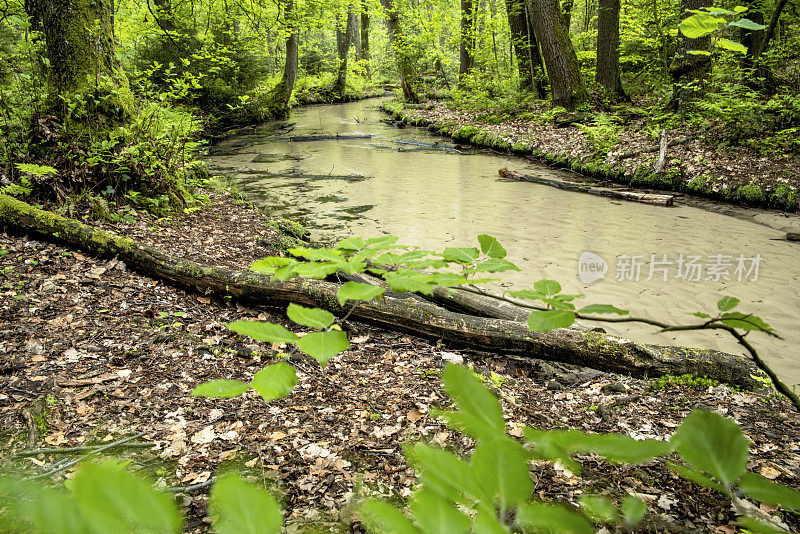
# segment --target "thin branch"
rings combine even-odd
[[[163,488],[162,491],[173,493],[188,493],[192,492],[208,487],[214,483],[217,479],[217,477],[211,477],[210,479],[204,482],[186,486],[180,487],[173,487]]]
[[[14,456],[18,458],[36,456],[40,454],[69,454],[79,452],[87,452],[105,447],[98,445],[93,446],[88,446],[61,448],[44,448],[17,452]],[[153,447],[153,443],[130,443],[117,445],[117,447],[124,448],[146,448]]]
[[[105,446],[96,449],[81,457],[51,469],[44,473],[38,475],[25,478],[23,481],[29,481],[44,478],[68,468],[91,456],[96,455],[104,451],[118,446],[143,436],[146,432],[142,432],[120,440]]]

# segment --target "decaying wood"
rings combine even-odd
[[[524,357],[572,364],[640,377],[693,374],[754,389],[760,385],[753,377],[761,375],[749,359],[709,349],[694,349],[643,344],[597,332],[558,330],[546,333],[529,332],[525,323],[450,312],[431,303],[414,299],[389,296],[380,301],[359,302],[354,310],[349,303],[341,307],[336,297],[340,285],[329,281],[301,279],[279,282],[259,273],[244,271],[236,272],[183,259],[141,244],[129,238],[115,235],[31,206],[14,198],[0,194],[0,224],[13,230],[41,234],[53,240],[82,248],[96,254],[119,257],[129,267],[143,273],[200,291],[232,296],[264,305],[279,306],[290,302],[323,308],[339,314],[350,312],[350,317],[380,326],[446,342],[451,345],[498,353],[514,354]]]
[[[297,136],[289,137],[289,141],[296,142],[314,141],[333,140],[360,139],[368,139],[372,138],[372,134],[337,134],[333,135],[319,135]]]
[[[659,147],[659,155],[657,160],[654,166],[654,172],[658,173],[662,172],[666,164],[666,160],[668,144],[667,132],[665,128],[661,133]]]
[[[631,150],[618,153],[612,153],[613,156],[620,160],[625,159],[643,154],[659,152],[661,150],[660,145],[658,146],[635,150]],[[670,147],[686,143],[695,139],[698,136],[692,135],[677,138],[668,142],[666,146]]]
[[[463,152],[454,146],[438,143],[431,143],[416,141],[392,140],[393,143],[405,145],[409,145],[413,146],[427,149],[445,151],[458,153],[463,155]]]
[[[787,233],[786,235],[786,239],[790,241],[800,241],[800,233]]]
[[[549,186],[565,190],[589,194],[622,200],[632,201],[649,204],[667,206],[672,206],[674,195],[655,194],[631,191],[623,191],[594,187],[573,182],[562,181],[521,174],[504,168],[499,170],[499,174],[503,177],[525,181]]]

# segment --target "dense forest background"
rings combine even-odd
[[[4,191],[23,195],[35,191],[62,199],[73,191],[109,197],[117,193],[140,192],[154,202],[185,200],[186,179],[199,171],[190,163],[195,133],[286,116],[290,107],[299,103],[346,100],[376,93],[394,85],[406,101],[451,97],[451,106],[485,110],[488,121],[538,117],[562,108],[587,112],[600,127],[593,135],[603,137],[602,126],[632,116],[649,118],[654,139],[661,129],[679,124],[703,131],[711,141],[722,146],[741,145],[767,157],[800,151],[800,72],[797,3],[790,0],[704,5],[703,1],[529,0],[386,0],[182,1],[3,0],[0,10],[0,157]]]

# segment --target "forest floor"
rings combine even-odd
[[[644,114],[614,116],[614,120],[604,125],[589,121],[581,126],[566,119],[581,120],[582,114],[548,116],[546,102],[530,104],[533,108],[511,112],[501,108],[476,110],[447,101],[432,101],[421,105],[410,105],[398,110],[406,122],[444,129],[458,136],[466,131],[472,138],[471,143],[496,148],[500,145],[522,154],[539,154],[560,159],[562,165],[584,173],[589,168],[600,170],[596,175],[639,186],[675,190],[710,198],[762,207],[776,207],[793,212],[800,211],[800,159],[797,155],[783,154],[775,148],[776,154],[767,156],[750,147],[738,146],[723,147],[713,138],[718,133],[713,125],[701,133],[688,124],[668,131],[668,140],[680,142],[668,148],[666,165],[661,175],[639,177],[638,169],[646,169],[651,173],[658,156],[660,127],[652,124],[652,119]],[[614,138],[611,150],[603,143]],[[478,138],[473,135],[470,127],[478,129]],[[603,166],[614,172],[604,173]]]
[[[434,406],[450,406],[438,375],[446,362],[464,361],[484,375],[497,374],[491,382],[517,403],[502,401],[510,433],[519,437],[524,424],[543,429],[570,428],[594,432],[622,432],[638,438],[667,439],[694,407],[713,410],[737,420],[751,440],[749,469],[789,486],[800,487],[800,417],[783,398],[736,392],[723,385],[690,388],[668,383],[663,389],[654,389],[655,382],[484,353],[460,351],[415,337],[347,322],[352,347],[322,368],[311,359],[293,358],[299,381],[290,396],[267,404],[253,392],[227,400],[190,397],[194,386],[218,378],[250,380],[256,372],[278,358],[281,346],[245,339],[227,330],[224,324],[242,318],[261,318],[288,325],[281,311],[246,306],[236,300],[199,295],[132,272],[119,260],[98,259],[31,237],[0,233],[0,468],[40,474],[63,456],[53,455],[14,459],[11,452],[33,447],[66,447],[109,442],[142,431],[151,448],[127,449],[117,453],[164,487],[202,484],[224,470],[235,469],[274,488],[286,504],[288,529],[313,521],[325,529],[358,531],[353,503],[368,494],[402,501],[410,495],[417,480],[402,454],[402,444],[423,439],[468,454],[472,442],[429,415]],[[638,466],[613,466],[586,455],[580,477],[550,462],[531,462],[536,497],[574,503],[582,493],[605,493],[617,498],[633,493],[647,502],[650,512],[640,532],[735,532],[735,513],[722,497],[675,476],[661,460]],[[99,225],[165,251],[210,264],[239,268],[274,252],[278,237],[265,213],[235,201],[226,193],[211,191],[209,203],[198,212],[161,219],[137,212],[125,223]],[[208,487],[180,495],[187,517],[186,532],[204,532]],[[798,530],[800,516],[761,507]],[[32,418],[38,404],[41,419]]]

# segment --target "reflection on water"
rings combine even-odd
[[[329,242],[347,235],[397,234],[404,243],[441,250],[445,246],[471,246],[481,232],[497,237],[524,272],[505,277],[507,287],[523,288],[546,276],[560,281],[568,293],[587,293],[586,302],[609,303],[628,308],[632,313],[685,324],[693,318],[687,313],[714,310],[717,299],[729,294],[743,300],[742,311],[753,311],[775,327],[786,339],[776,341],[756,332],[749,339],[789,383],[800,383],[800,297],[796,289],[800,280],[800,245],[780,240],[785,230],[800,232],[800,221],[794,216],[761,212],[747,220],[684,205],[671,208],[616,201],[556,189],[541,185],[500,180],[496,172],[502,167],[551,178],[572,174],[536,165],[523,159],[463,150],[418,128],[397,129],[382,122],[374,100],[342,105],[309,107],[293,112],[294,129],[239,137],[223,143],[208,164],[235,177],[243,192],[277,217],[294,218],[308,227],[316,239]],[[636,326],[607,330],[651,343],[705,346],[742,354],[737,344],[721,333],[654,333],[650,327]],[[578,260],[583,252],[592,252],[607,262],[608,270],[604,278],[587,285],[578,278]],[[372,134],[372,138],[290,143],[287,136],[324,134]],[[737,257],[748,260],[761,257],[757,280],[743,271],[736,276]],[[686,277],[687,263],[693,255],[702,272]],[[714,265],[729,277],[715,276]],[[238,146],[235,155],[227,148]]]

